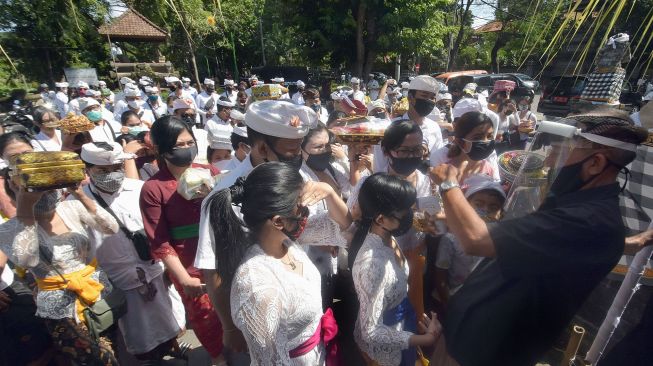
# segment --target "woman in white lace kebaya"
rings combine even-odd
[[[436,341],[442,329],[433,312],[430,318],[424,314],[418,322],[414,311],[408,300],[408,264],[402,250],[394,238],[403,234],[411,227],[413,217],[411,207],[416,202],[416,192],[414,187],[406,180],[383,173],[377,173],[367,178],[361,187],[358,199],[361,215],[360,225],[354,235],[349,256],[356,256],[351,273],[360,305],[354,332],[355,339],[368,363],[374,362],[379,365],[415,365],[416,357],[415,346],[432,346]]]
[[[308,218],[308,206],[324,199],[328,206],[345,205],[328,184],[311,182],[305,184],[300,174],[289,164],[273,162],[257,166],[246,179],[211,196],[206,203],[215,237],[222,238],[216,248],[217,270],[222,280],[231,283],[231,315],[235,324],[242,332],[246,340],[253,365],[331,365],[337,356],[332,343],[338,329],[330,309],[323,313],[320,289],[320,274],[301,248],[294,242],[302,233]],[[242,221],[231,209],[232,204],[241,205]]]
[[[17,215],[0,226],[0,250],[6,254],[11,262],[30,271],[35,277],[39,288],[36,298],[37,316],[43,318],[58,352],[69,360],[81,365],[118,365],[108,342],[101,338],[99,343],[92,339],[84,322],[82,301],[91,304],[112,292],[112,286],[104,273],[97,266],[94,247],[89,240],[87,229],[93,229],[111,236],[118,231],[118,225],[112,216],[84,195],[80,187],[70,191],[74,199],[60,202],[61,194],[56,190],[32,193],[7,181],[5,187],[17,204]],[[62,276],[67,280],[64,284]]]

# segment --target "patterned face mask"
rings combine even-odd
[[[124,171],[120,170],[115,172],[91,174],[91,179],[93,183],[96,187],[102,191],[109,193],[114,193],[118,191],[122,185],[125,177]]]

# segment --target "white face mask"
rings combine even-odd
[[[379,91],[375,90],[371,90],[373,91],[370,91],[370,98],[371,100],[375,100],[377,99],[379,95]]]
[[[173,115],[174,113],[174,109],[172,108],[167,108],[167,112],[169,115]]]
[[[408,93],[408,90],[402,90],[401,94],[402,94],[403,97],[407,97]]]
[[[128,102],[128,106],[133,109],[139,109],[141,106],[143,102],[144,101],[138,100],[133,100]]]
[[[225,170],[228,165],[230,164],[231,160],[232,159],[224,159],[226,160],[221,160],[213,163],[212,165],[221,171],[221,172]]]

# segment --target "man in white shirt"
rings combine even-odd
[[[124,95],[123,91],[128,85],[132,86],[136,86],[136,82],[133,80],[127,77],[121,77],[119,81],[120,87],[120,92],[115,95],[114,100],[114,104],[124,99]]]
[[[231,102],[236,104],[238,91],[236,90],[236,86],[234,80],[229,79],[225,79],[224,82],[223,86],[224,90],[220,95],[220,97],[225,97],[231,101]]]
[[[183,84],[182,86],[184,91],[189,94],[192,98],[194,100],[197,96],[198,93],[196,88],[192,87],[191,84],[191,79],[187,77],[182,77],[181,80]]]
[[[89,132],[93,141],[96,142],[113,142],[120,133],[121,125],[114,120],[105,120],[103,117],[102,109],[98,101],[92,98],[80,98],[80,105],[81,113],[86,116],[89,120],[95,124],[95,128]]]
[[[231,164],[226,169],[231,171],[235,169],[239,165],[246,159],[247,159],[251,150],[246,127],[242,126],[236,126],[234,127],[230,137],[231,144],[234,152]]]
[[[71,100],[70,100],[68,108],[69,112],[72,112],[78,115],[82,114],[79,108],[79,99],[85,97],[86,93],[89,89],[89,85],[85,82],[80,80],[76,83],[75,88],[75,92],[77,97]]]
[[[68,108],[68,104],[69,100],[68,95],[68,90],[69,84],[66,82],[56,82],[55,85],[56,92],[54,102],[55,107],[58,114],[60,118],[64,118],[67,114],[69,109]]]
[[[410,120],[420,126],[423,132],[423,137],[428,146],[430,152],[441,148],[444,144],[440,127],[436,122],[426,117],[432,112],[435,107],[436,97],[438,93],[438,85],[436,80],[430,76],[426,75],[421,75],[416,77],[410,82],[407,95],[409,107],[408,111],[402,116],[394,120]],[[379,145],[375,145],[374,150],[374,172],[380,172],[387,171],[388,161]]]
[[[314,110],[317,114],[320,122],[326,125],[329,117],[328,112],[321,104],[321,100],[318,89],[313,88],[304,91],[304,105]]]
[[[317,121],[317,115],[308,108],[285,101],[266,100],[252,103],[246,114],[247,133],[251,147],[251,153],[241,164],[221,178],[209,196],[225,188],[232,186],[238,178],[247,176],[254,167],[268,161],[283,161],[296,166],[298,170],[302,163],[301,148],[301,142],[308,131]],[[216,257],[214,251],[214,237],[211,229],[210,216],[203,206],[201,212],[199,240],[194,266],[202,270],[210,298],[220,317],[224,329],[231,329],[231,332],[224,332],[224,346],[238,352],[246,352],[246,345],[241,333],[234,326],[230,315],[229,302],[229,285],[220,286],[216,270]],[[236,213],[241,214],[235,207]]]
[[[204,84],[204,89],[197,97],[195,101],[198,108],[198,112],[201,118],[202,124],[206,125],[207,121],[215,115],[217,111],[216,103],[218,96],[215,92],[215,82],[211,79],[205,77]]]
[[[356,77],[352,77],[350,80],[350,84],[353,91],[352,95],[352,99],[354,100],[358,100],[363,103],[364,103],[365,98],[365,94],[364,92],[360,90],[360,79]]]
[[[127,111],[130,110],[136,113],[142,121],[144,121],[147,125],[151,126],[155,119],[153,114],[146,102],[141,98],[141,91],[137,88],[126,88],[124,93],[125,93],[125,107],[118,110],[118,108],[115,109],[114,118],[119,124],[122,114]]]
[[[125,178],[124,161],[135,158],[132,154],[126,154],[118,143],[110,143],[90,143],[82,146],[81,157],[85,164],[90,183],[84,187],[84,193],[103,207],[118,221],[121,229],[116,234],[108,236],[94,230],[90,233],[97,247],[95,256],[113,284],[124,291],[129,311],[118,322],[127,350],[134,355],[149,354],[148,360],[160,360],[160,355],[170,349],[174,340],[183,327],[174,316],[173,301],[163,280],[163,265],[151,259],[148,242],[132,238],[144,229],[139,207],[140,192],[143,184],[141,180]],[[160,352],[150,352],[156,349]]]
[[[245,90],[245,92],[249,98],[250,97],[252,96],[252,87],[257,85],[259,80],[258,81],[258,77],[255,75],[253,75],[248,79],[250,87]]]
[[[115,94],[111,90],[107,88],[107,85],[105,81],[100,80],[99,82],[98,80],[98,88],[101,93],[105,88],[108,92],[106,98],[110,105],[113,105],[115,102]]]
[[[190,92],[186,91],[182,86],[182,83],[180,79],[174,76],[170,76],[164,78],[164,79],[168,85],[169,89],[172,93],[168,96],[173,95],[177,98],[188,98],[192,100],[192,102],[196,109],[195,99]]]
[[[155,120],[163,116],[167,115],[167,106],[162,100],[160,96],[158,87],[152,86],[147,86],[145,90],[147,97],[147,105],[152,112]]]
[[[305,84],[302,80],[298,80],[296,83],[297,88],[297,92],[292,95],[292,101],[296,104],[300,105],[304,105],[304,101],[303,94],[306,85]]]

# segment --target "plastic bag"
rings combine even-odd
[[[215,183],[210,170],[202,168],[188,168],[180,177],[178,181],[177,192],[183,197],[188,200],[198,199],[207,196],[211,191]]]

